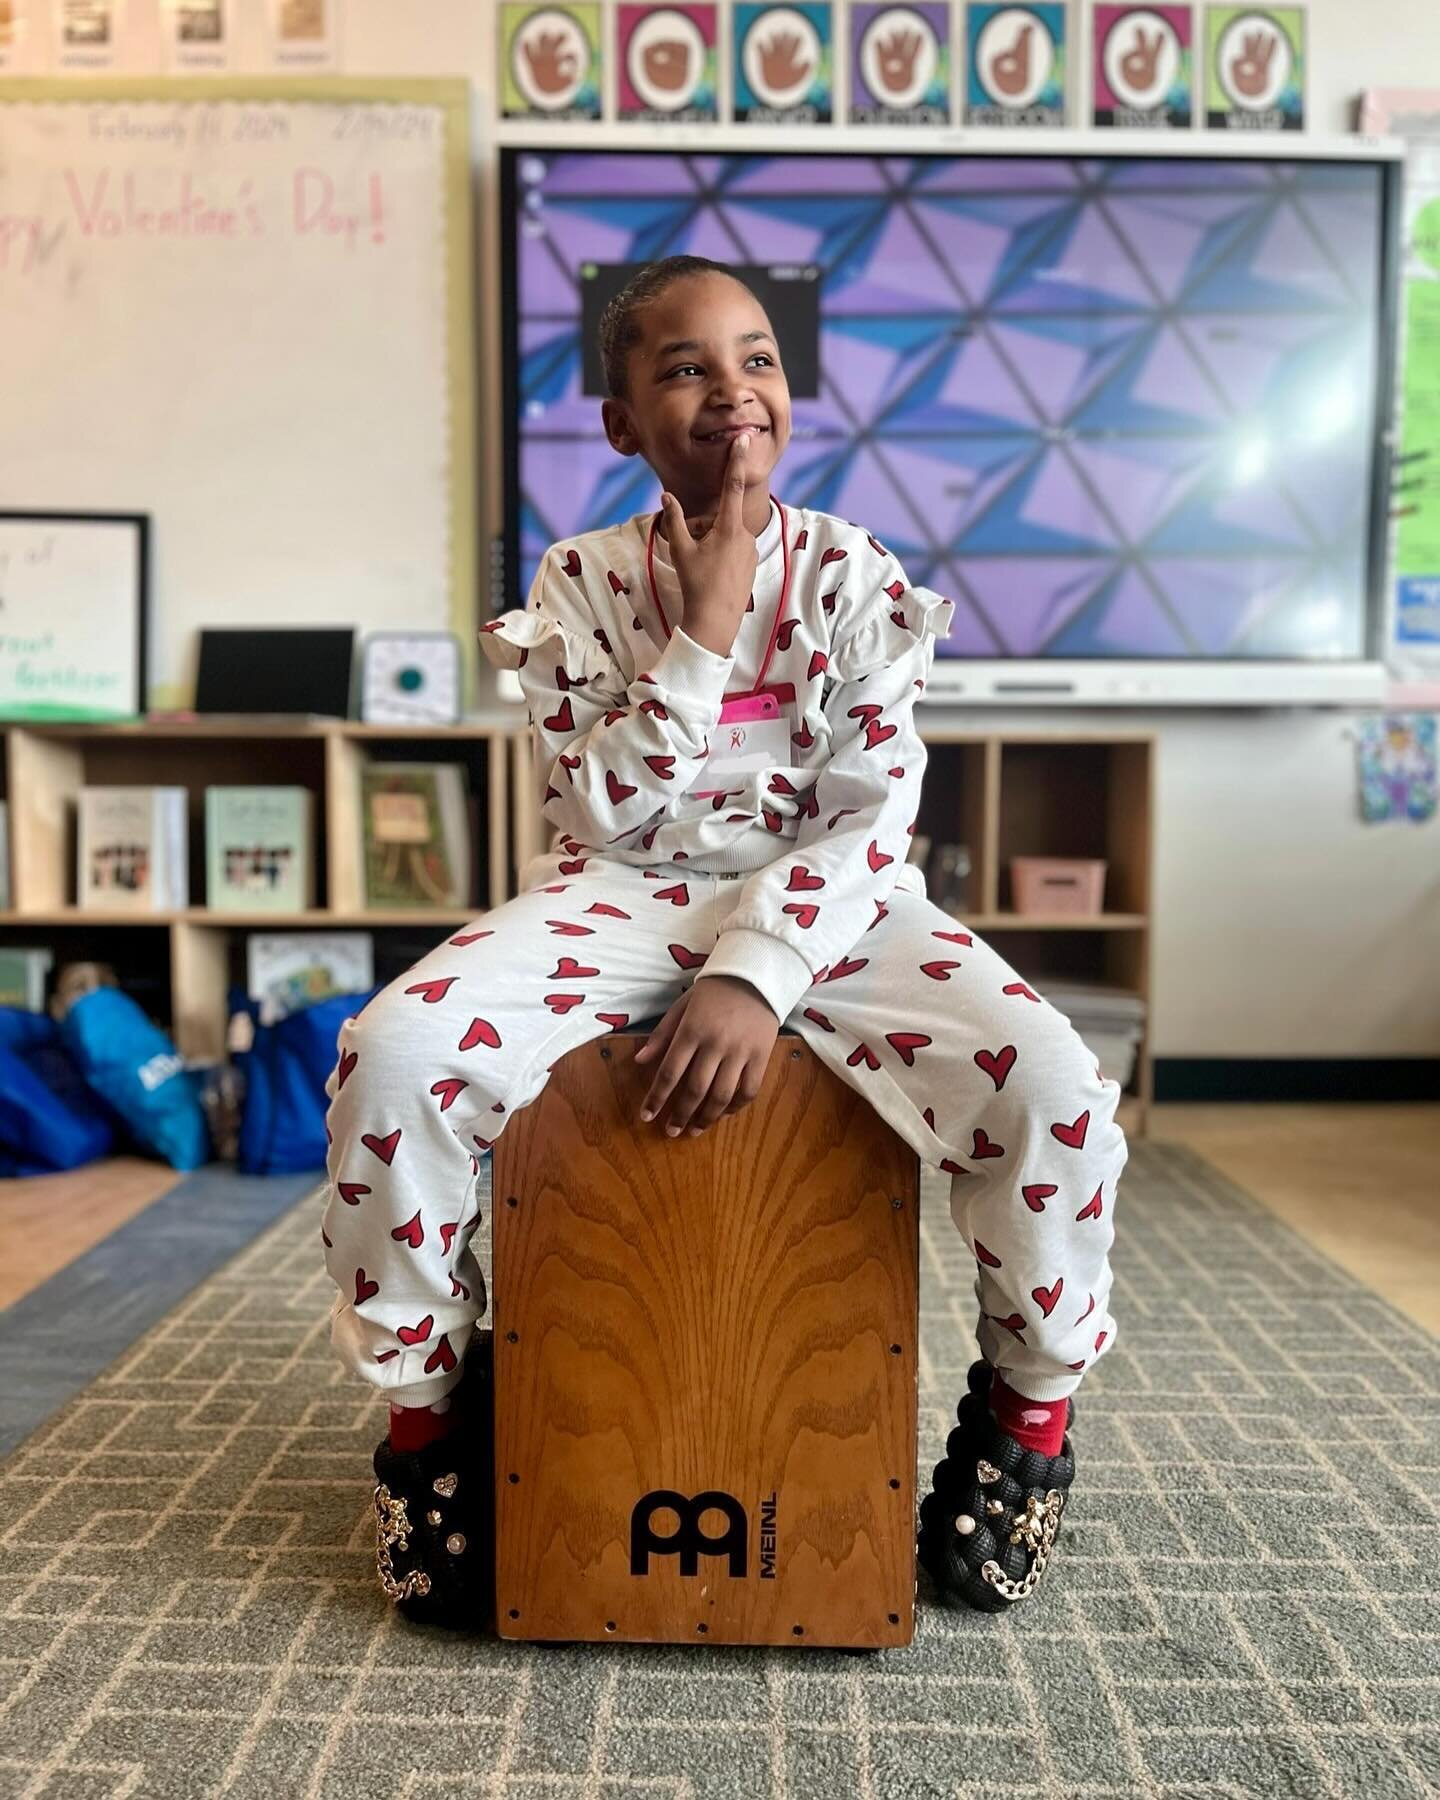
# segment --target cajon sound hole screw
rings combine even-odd
[[[616,1625],[614,1621],[607,1621],[605,1628],[608,1632],[614,1632],[616,1629]]]
[[[897,1196],[891,1199],[892,1209],[899,1210],[903,1208],[903,1199]]]
[[[697,1633],[704,1634],[708,1633],[708,1624],[701,1622],[697,1624]]]
[[[518,1198],[514,1196],[508,1196],[506,1202],[507,1206],[513,1209],[518,1207]]]
[[[901,1484],[898,1478],[890,1478],[889,1485],[892,1490],[898,1490]]]
[[[793,1635],[798,1636],[804,1635],[804,1626],[797,1624],[792,1627]]]
[[[508,1482],[511,1484],[518,1484],[520,1479],[517,1473],[511,1472],[508,1476]]]
[[[509,1609],[508,1616],[512,1621],[518,1620],[520,1616],[519,1611],[513,1608]]]
[[[610,1060],[612,1053],[608,1047],[601,1047],[599,1053],[601,1058],[605,1060]],[[607,1629],[613,1629],[613,1626],[607,1626]]]
[[[892,1344],[890,1347],[890,1354],[899,1356],[902,1352],[902,1347],[898,1344]]]
[[[506,1333],[506,1341],[512,1344],[518,1342],[518,1334],[512,1330]]]
[[[798,1049],[793,1049],[790,1054],[791,1056],[791,1060],[800,1060],[801,1056],[801,1051]]]
[[[898,1613],[891,1612],[887,1614],[888,1622],[892,1625],[896,1625],[900,1622]]]

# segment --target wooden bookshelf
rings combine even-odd
[[[52,943],[59,958],[93,957],[141,972],[185,1055],[208,1059],[223,1055],[227,985],[233,978],[236,948],[251,930],[366,929],[407,955],[514,894],[519,870],[548,840],[523,709],[498,707],[457,727],[375,727],[353,722],[236,717],[112,726],[12,725],[1,729],[0,791],[9,802],[12,908],[0,914],[0,941]],[[1051,978],[1112,982],[1138,994],[1146,1004],[1145,1030],[1119,1117],[1128,1134],[1143,1135],[1153,1095],[1150,1009],[1155,735],[1144,731],[980,732],[939,706],[918,713],[930,757],[917,831],[968,845],[973,863],[961,917],[1042,993]],[[306,784],[315,795],[317,906],[292,913],[223,913],[196,904],[179,911],[139,914],[77,908],[75,901],[75,797],[82,784],[183,784],[190,793],[192,894],[203,894],[203,795],[208,784]],[[465,761],[478,811],[474,906],[453,911],[368,909],[363,903],[359,775],[366,760]],[[1014,855],[1101,856],[1108,863],[1104,912],[1094,917],[1020,915],[1013,909],[1008,864]]]

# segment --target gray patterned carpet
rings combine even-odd
[[[874,1658],[818,1651],[605,1647],[542,1650],[418,1631],[393,1617],[372,1576],[367,1458],[383,1424],[380,1406],[334,1363],[324,1328],[330,1293],[318,1249],[319,1201],[309,1197],[195,1290],[0,1467],[0,1800],[175,1800],[182,1796],[673,1796],[677,1800],[893,1800],[913,1796],[1423,1796],[1440,1789],[1440,1668],[1437,1656],[1437,1344],[1319,1256],[1186,1149],[1137,1139],[1121,1192],[1116,1348],[1085,1387],[1075,1436],[1079,1474],[1057,1562],[1035,1598],[995,1621],[937,1607],[923,1575],[915,1644]],[[934,1189],[922,1223],[921,1473],[938,1457],[970,1356],[971,1265]]]

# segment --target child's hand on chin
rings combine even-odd
[[[758,1095],[780,1024],[760,993],[743,980],[719,975],[696,981],[671,1008],[636,1057],[637,1062],[657,1066],[640,1114],[643,1121],[661,1118],[668,1135],[697,1135],[727,1112],[738,1112]]]

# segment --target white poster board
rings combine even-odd
[[[143,707],[147,522],[141,517],[80,518],[61,515],[0,515],[0,719],[57,720],[114,720],[134,717]]]
[[[147,513],[152,521],[151,705],[188,704],[201,626],[295,625],[474,630],[473,391],[467,89],[454,81],[391,83],[338,78],[0,84],[0,493],[10,509]]]

